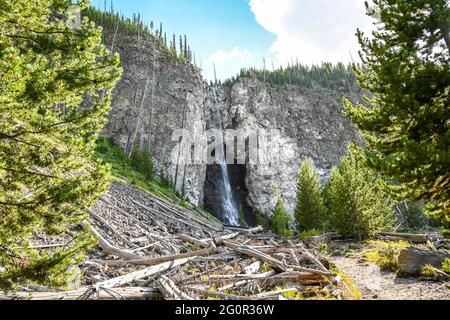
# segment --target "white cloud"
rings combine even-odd
[[[217,75],[217,79],[224,80],[231,77],[236,75],[242,67],[248,67],[249,64],[252,64],[255,57],[250,51],[246,49],[242,49],[238,46],[229,51],[220,50],[210,55],[204,59],[202,61],[203,74],[206,79],[213,79]],[[214,72],[214,63],[216,67],[216,75]]]
[[[367,31],[372,30],[372,19],[365,15],[364,0],[249,0],[249,5],[258,23],[268,31],[276,35],[276,40],[270,49],[277,57],[279,64],[286,64],[297,59],[304,64],[319,63],[323,61],[336,62],[350,62],[352,55],[354,60],[358,59],[359,46],[355,35],[357,28]]]
[[[220,50],[212,54],[203,60],[205,65],[214,64],[212,63],[220,64],[226,62],[230,60],[234,60],[236,59],[243,60],[246,58],[251,56],[251,52],[250,51],[246,49],[242,49],[238,47],[236,47],[229,51]]]

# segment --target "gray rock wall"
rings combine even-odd
[[[346,154],[348,143],[354,140],[359,140],[355,127],[345,118],[341,114],[342,98],[343,94],[326,89],[318,88],[302,90],[297,87],[274,87],[257,80],[257,79],[242,79],[230,88],[222,88],[220,92],[223,116],[224,126],[228,128],[272,133],[278,149],[272,145],[266,150],[260,150],[260,156],[267,158],[260,164],[246,164],[245,188],[248,192],[246,199],[248,205],[256,211],[270,215],[276,204],[278,196],[283,196],[288,211],[293,214],[295,206],[297,175],[301,161],[308,157],[312,159],[319,173],[323,178],[327,175],[333,166],[339,163],[340,158]],[[358,100],[358,94],[349,94],[353,100]]]
[[[114,51],[121,54],[121,64],[124,71],[123,77],[118,84],[113,96],[109,121],[103,132],[124,148],[129,147],[134,140],[140,147],[149,145],[154,157],[155,165],[157,172],[164,171],[174,179],[178,190],[182,190],[193,204],[203,204],[203,190],[206,168],[206,164],[186,165],[176,166],[172,164],[171,157],[178,142],[171,137],[175,129],[185,129],[200,136],[205,129],[204,85],[199,71],[190,65],[180,63],[159,48],[159,42],[151,39],[142,42],[138,45],[136,39],[122,35],[114,40]],[[112,44],[113,38],[110,34],[106,39],[106,43]]]
[[[206,149],[207,142],[204,131],[212,127],[212,113],[219,107],[224,129],[239,129],[264,134],[270,131],[278,148],[259,149],[263,161],[229,168],[236,200],[245,211],[260,212],[270,215],[279,195],[283,196],[289,213],[293,213],[295,205],[297,172],[301,161],[308,157],[312,159],[320,174],[324,177],[346,152],[348,143],[358,137],[354,126],[341,115],[342,93],[320,88],[302,90],[297,87],[273,87],[256,79],[246,78],[240,80],[231,87],[216,87],[217,102],[210,87],[205,85],[199,70],[190,65],[181,64],[158,48],[159,43],[150,39],[137,45],[137,41],[126,36],[118,36],[114,43],[114,50],[120,53],[124,75],[114,93],[108,125],[104,128],[104,134],[111,137],[124,148],[130,147],[130,141],[136,140],[140,146],[149,145],[153,154],[157,170],[165,171],[175,179],[177,189],[184,192],[190,201],[199,205],[204,205],[214,211],[220,211],[219,201],[212,182],[215,178],[214,168],[208,172],[206,162],[176,166],[171,161],[177,142],[171,138],[175,129],[187,129],[194,138],[197,147]],[[112,35],[106,35],[106,43],[112,44]],[[358,93],[349,94],[353,100],[358,99]]]

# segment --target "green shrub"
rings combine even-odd
[[[240,226],[245,228],[247,225],[245,219],[245,212],[243,207],[241,206],[243,205],[239,205],[238,214],[239,214],[238,221]]]
[[[169,174],[164,170],[163,169],[160,173],[159,179],[160,181],[161,186],[168,188],[172,188],[172,180]]]
[[[292,236],[292,231],[289,227],[289,224],[292,220],[291,216],[287,213],[285,209],[283,200],[282,199],[278,200],[278,201],[274,211],[274,214],[272,222],[272,230],[274,233],[284,237],[288,237]]]
[[[266,215],[262,213],[258,212],[256,214],[257,224],[262,227],[263,227],[264,230],[267,231],[272,229],[272,222],[270,218]]]
[[[131,162],[133,166],[138,172],[142,174],[146,181],[150,181],[154,178],[154,165],[152,155],[150,151],[147,146],[142,149],[135,147],[131,155]]]
[[[396,249],[392,247],[388,247],[388,248],[380,250],[379,253],[379,258],[377,263],[380,267],[381,269],[386,270],[396,271],[399,269],[398,260],[399,253]]]
[[[360,238],[372,236],[378,232],[391,230],[393,222],[393,208],[388,197],[382,190],[382,181],[374,172],[368,169],[362,164],[361,151],[359,147],[354,146],[350,148],[350,155],[342,160],[339,168],[334,168],[324,192],[325,203],[327,204],[330,217],[330,226],[332,230],[337,232],[343,236]]]
[[[441,270],[446,273],[450,275],[450,258],[445,258],[444,263],[443,261]]]
[[[376,240],[366,242],[373,248],[368,250],[364,251],[362,255],[366,260],[379,266],[381,269],[386,270],[397,272],[399,268],[398,262],[398,258],[402,249],[411,246],[408,242],[404,241],[392,242],[388,242]]]
[[[327,254],[329,251],[329,247],[327,243],[323,242],[324,243],[321,243],[319,247],[319,251],[324,254]]]
[[[325,219],[326,209],[323,203],[320,190],[320,180],[310,159],[308,159],[302,163],[300,168],[297,186],[297,199],[295,211],[295,216],[298,226],[302,229],[318,229],[323,230],[325,223]]]
[[[423,266],[420,273],[421,277],[428,279],[435,280],[438,278],[438,275],[434,267],[428,264],[424,266]]]
[[[420,232],[435,229],[442,227],[442,225],[436,220],[428,216],[424,213],[423,207],[420,202],[404,202],[398,205],[397,207],[401,214],[402,221],[403,223],[400,230],[407,232]]]

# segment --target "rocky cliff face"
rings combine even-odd
[[[243,78],[230,87],[211,88],[205,85],[198,69],[190,65],[180,63],[159,49],[159,42],[149,39],[138,44],[126,37],[117,37],[115,42],[110,34],[105,41],[111,45],[114,41],[114,50],[120,52],[124,74],[114,93],[109,123],[103,132],[129,151],[134,140],[138,147],[148,145],[153,154],[157,170],[167,172],[173,179],[177,189],[183,192],[191,202],[203,206],[217,215],[221,216],[221,196],[217,186],[220,173],[217,165],[206,165],[206,159],[200,163],[175,165],[171,160],[180,151],[194,153],[194,146],[177,150],[178,136],[172,137],[175,130],[184,129],[191,133],[196,147],[206,151],[207,141],[205,130],[218,126],[213,120],[215,112],[219,112],[223,129],[245,130],[258,134],[259,155],[257,163],[248,162],[229,166],[229,173],[235,201],[242,212],[246,213],[247,221],[253,225],[255,211],[270,215],[280,194],[284,197],[288,211],[293,214],[295,203],[297,173],[301,161],[307,157],[312,159],[321,175],[325,176],[346,152],[348,143],[357,138],[357,132],[351,123],[341,116],[340,109],[343,94],[322,88],[308,89],[303,90],[297,87],[274,87],[252,78]],[[265,149],[261,147],[264,136],[270,133],[273,144]],[[247,139],[246,154],[248,159],[251,140]],[[359,93],[349,94],[355,101]]]
[[[113,96],[108,125],[104,128],[104,134],[111,137],[114,141],[129,151],[131,147],[143,147],[148,144],[153,155],[157,172],[163,172],[171,177],[176,188],[184,193],[193,204],[203,204],[203,189],[206,170],[206,164],[184,165],[172,165],[171,156],[178,156],[176,146],[178,142],[178,137],[171,137],[175,129],[186,130],[201,138],[206,126],[203,83],[199,70],[190,65],[181,63],[167,53],[162,47],[159,41],[150,38],[146,40],[141,39],[139,46],[136,40],[121,34],[114,40],[113,34],[108,34],[105,41],[111,47],[114,42],[114,51],[120,53],[124,76],[118,84]],[[199,138],[197,142],[206,145],[206,141]],[[179,150],[181,154],[186,150]]]
[[[230,88],[221,88],[219,92],[224,128],[258,132],[258,140],[269,134],[268,140],[275,142],[259,150],[258,163],[229,167],[236,193],[244,208],[270,215],[279,196],[283,196],[288,211],[293,214],[295,205],[297,174],[301,161],[308,157],[312,159],[320,175],[325,177],[331,169],[346,153],[348,143],[359,138],[356,129],[348,120],[341,115],[342,93],[321,88],[307,89],[303,90],[295,86],[274,87],[255,79],[243,78]],[[345,93],[353,100],[359,100],[359,93]]]

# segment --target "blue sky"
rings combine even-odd
[[[204,76],[209,80],[213,78],[213,63],[216,64],[218,78],[223,80],[237,74],[242,67],[256,66],[262,68],[264,58],[268,67],[273,63],[277,66],[286,64],[297,59],[305,64],[318,63],[325,61],[335,62],[339,61],[348,62],[357,56],[357,46],[354,34],[358,26],[366,30],[370,22],[364,14],[363,0],[113,0],[114,9],[130,17],[135,13],[140,13],[146,21],[152,21],[159,27],[159,22],[163,22],[163,28],[170,40],[172,32],[178,35],[187,35],[188,41],[196,56],[197,64],[202,66]],[[104,0],[92,0],[92,4],[100,8],[104,8]],[[106,0],[109,9],[110,0]]]

